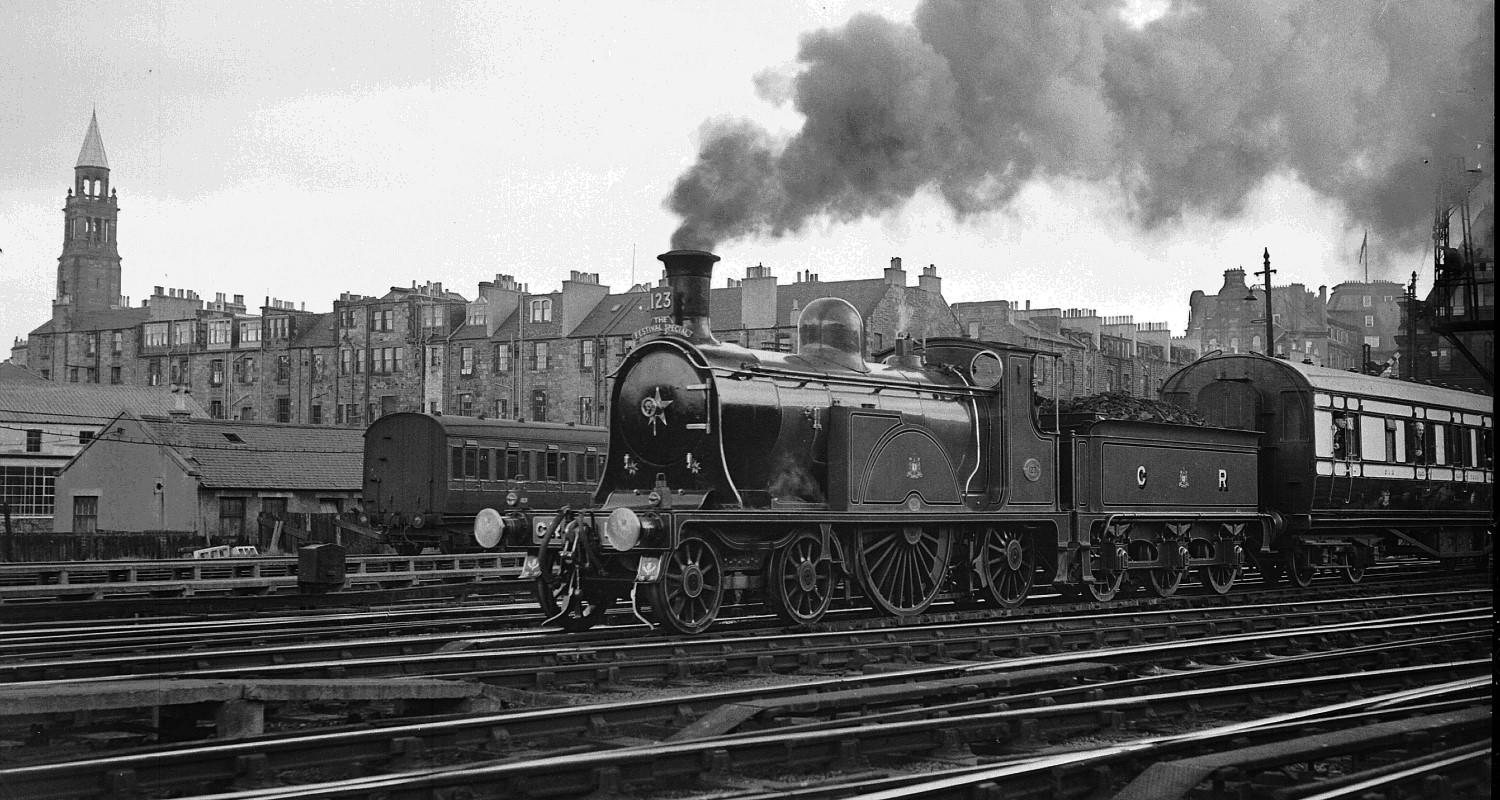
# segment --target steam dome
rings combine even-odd
[[[809,302],[802,311],[798,326],[798,354],[804,358],[821,360],[860,372],[869,372],[864,357],[864,342],[862,318],[852,304],[842,298],[824,297]]]

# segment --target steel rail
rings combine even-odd
[[[398,742],[405,751],[420,752],[451,748],[483,749],[543,737],[598,737],[612,730],[631,730],[673,719],[678,726],[720,708],[757,708],[775,710],[778,696],[786,698],[779,705],[808,708],[807,696],[828,706],[826,713],[839,712],[838,695],[849,695],[853,688],[923,681],[885,696],[885,703],[910,703],[917,694],[937,698],[942,692],[968,694],[987,685],[998,689],[1034,687],[1037,677],[1024,675],[1028,670],[1063,682],[1096,670],[1110,660],[1110,653],[1094,653],[1094,663],[1058,658],[1022,659],[1007,671],[1005,663],[985,676],[965,675],[963,668],[923,668],[870,676],[818,680],[775,689],[757,688],[657,700],[552,709],[442,721],[383,726],[376,729],[315,735],[293,735],[56,765],[19,772],[0,771],[0,785],[32,783],[32,791],[42,791],[38,783],[61,782],[60,797],[88,782],[78,775],[138,772],[137,760],[145,758],[155,781],[183,773],[225,780],[244,770],[243,759],[253,759],[261,772],[368,759]],[[1010,706],[1043,699],[1048,692],[1035,692],[1005,699]],[[1273,665],[1273,660],[1239,664],[1238,670],[1260,671]],[[1109,685],[1127,687],[1140,681],[1135,679],[1084,688],[1100,693]],[[871,694],[853,706],[880,704],[880,696]],[[1201,679],[1202,671],[1174,676],[1186,681]],[[932,708],[932,714],[962,711],[957,703],[950,708]],[[1342,650],[1324,661],[1346,660],[1352,653]],[[784,733],[812,730],[812,725],[778,729]],[[762,735],[751,733],[716,737],[721,740]],[[877,715],[862,717],[860,723],[885,721]],[[1052,693],[1059,698],[1078,691],[1065,689]],[[934,684],[947,676],[948,686]],[[1366,648],[1357,649],[1360,656],[1371,652]],[[1295,662],[1300,657],[1278,659]]]
[[[568,673],[593,679],[596,670],[610,680],[690,674],[691,670],[754,669],[765,671],[811,666],[810,660],[832,666],[882,660],[981,658],[1111,644],[1127,645],[1216,634],[1223,630],[1274,631],[1302,621],[1376,612],[1372,609],[1349,609],[1349,602],[1320,602],[1278,603],[1269,608],[1225,607],[1146,612],[1100,617],[1064,617],[1044,620],[1004,618],[930,626],[729,637],[645,640],[623,645],[611,640],[601,645],[561,640],[555,647],[514,647],[515,632],[502,638],[464,637],[440,653],[404,654],[412,643],[401,639],[356,640],[326,645],[319,643],[269,648],[254,647],[156,655],[148,662],[153,670],[141,671],[141,661],[129,658],[85,658],[0,664],[0,685],[65,681],[191,677],[322,675],[330,677],[442,676],[440,662],[456,665],[448,671],[512,686],[542,687]],[[1404,595],[1354,600],[1384,607],[1421,602],[1445,608],[1490,596],[1491,592],[1460,592],[1418,600]],[[826,651],[815,659],[808,654],[824,642]],[[305,653],[307,661],[291,661]]]
[[[1029,719],[1065,717],[1080,729],[1097,729],[1119,724],[1124,713],[1180,708],[1217,699],[1231,705],[1235,694],[1274,692],[1295,700],[1319,686],[1342,687],[1350,675],[1332,675],[1295,681],[1200,690],[1188,698],[1171,694],[934,719],[820,732],[786,734],[777,732],[757,737],[626,747],[600,752],[567,753],[528,760],[444,768],[415,769],[392,774],[201,796],[200,800],[278,800],[282,798],[323,799],[378,796],[385,798],[430,797],[441,791],[464,790],[469,797],[521,797],[543,787],[549,796],[618,792],[752,767],[809,768],[847,767],[865,760],[932,753],[974,742],[1008,738],[1009,732]],[[1028,772],[1055,780],[1057,770],[1142,751],[1183,737],[1163,737],[1148,744],[1134,743],[1024,763],[953,781],[944,780],[868,795],[872,798],[952,797],[954,792],[980,782]],[[1405,669],[1357,673],[1358,679],[1387,698],[1400,693],[1394,688],[1421,678],[1433,679],[1455,673],[1471,676],[1446,681],[1456,689],[1476,693],[1489,690],[1488,659]],[[1233,732],[1250,730],[1271,720],[1258,719],[1214,729]],[[1330,708],[1356,708],[1359,700],[1299,713],[1310,719]]]

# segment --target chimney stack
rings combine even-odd
[[[671,309],[673,322],[689,329],[691,340],[696,342],[717,343],[713,336],[709,311],[709,295],[713,266],[721,258],[709,252],[700,250],[674,250],[657,256],[664,264],[665,279],[671,291]]]

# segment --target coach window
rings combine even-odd
[[[1493,468],[1493,434],[1492,430],[1487,429],[1480,432],[1480,448],[1481,466],[1487,469]]]
[[[1341,412],[1335,412],[1332,417],[1333,425],[1333,433],[1332,450],[1334,458],[1345,460],[1351,460],[1360,457],[1359,446],[1358,416]]]
[[[1383,418],[1364,415],[1359,418],[1359,447],[1358,456],[1368,460],[1380,460],[1385,452],[1385,427]]]
[[[478,451],[478,471],[477,476],[482,480],[489,480],[491,477],[490,464],[490,458],[491,450],[488,448],[480,448]]]
[[[1428,439],[1432,454],[1429,463],[1437,465],[1444,465],[1449,463],[1447,442],[1449,426],[1440,424],[1432,424],[1428,432]]]
[[[546,453],[546,466],[545,477],[547,481],[558,481],[558,453],[554,451],[550,451]]]
[[[1386,462],[1397,463],[1405,461],[1404,444],[1404,422],[1387,418],[1384,425],[1384,450]]]
[[[463,475],[463,447],[454,445],[451,449],[451,459],[450,480],[462,479]]]
[[[464,449],[464,465],[463,476],[467,478],[473,478],[477,476],[477,467],[478,451],[477,447],[467,445]]]
[[[513,448],[508,448],[505,452],[505,460],[504,475],[506,479],[513,479],[520,475],[519,452]]]
[[[561,451],[558,455],[558,463],[559,479],[564,482],[571,482],[575,480],[572,469],[572,460],[569,453]]]

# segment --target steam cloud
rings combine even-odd
[[[1439,169],[1458,155],[1492,170],[1495,4],[1481,0],[1322,0],[1177,2],[1167,15],[1137,30],[1121,20],[1117,3],[1092,0],[1066,6],[1044,2],[927,0],[907,25],[868,15],[803,37],[794,76],[760,75],[757,88],[770,102],[791,102],[806,119],[800,131],[783,141],[743,119],[705,122],[698,161],[680,177],[665,204],[683,218],[672,246],[711,249],[722,240],[794,233],[815,216],[845,222],[897,208],[926,186],[935,189],[960,218],[1002,208],[1032,178],[1059,176],[1111,183],[1119,189],[1137,223],[1148,229],[1193,210],[1228,219],[1241,211],[1248,193],[1271,172],[1289,169],[1311,188],[1341,201],[1354,220],[1388,236],[1421,236],[1431,223]]]

